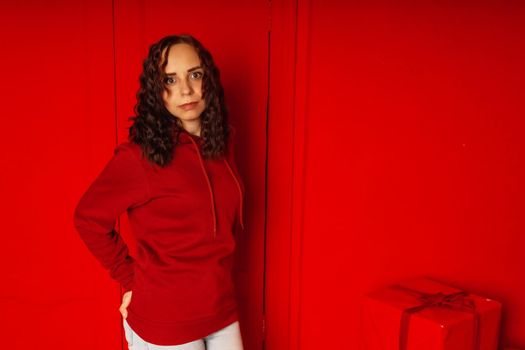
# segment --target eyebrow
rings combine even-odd
[[[187,72],[191,72],[197,69],[202,68],[201,66],[197,66],[193,67],[187,70]],[[176,75],[176,73],[174,72],[170,73],[166,73],[167,76],[174,75]]]

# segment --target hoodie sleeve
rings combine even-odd
[[[105,269],[109,270],[110,277],[122,285],[125,291],[131,290],[134,278],[134,259],[129,254],[128,248],[121,236],[115,229],[116,220],[124,211],[137,205],[148,199],[149,191],[144,169],[131,149],[120,143],[114,150],[114,154],[80,199],[74,211],[74,225],[84,243]]]

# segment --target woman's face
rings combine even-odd
[[[170,46],[169,50],[165,70],[166,77],[164,81],[165,89],[163,93],[163,98],[164,104],[170,113],[180,119],[182,123],[198,120],[205,107],[205,101],[202,95],[202,85],[204,70],[200,65],[200,60],[198,55],[192,45],[181,43]],[[184,105],[188,103],[192,103],[189,105]]]

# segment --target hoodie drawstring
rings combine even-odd
[[[213,219],[213,235],[216,239],[217,221],[216,215],[215,211],[214,198],[212,189],[210,181],[204,166],[202,158],[200,154],[200,152],[199,148],[196,143],[193,139],[192,137],[189,137],[192,142],[196,148],[200,163],[203,172],[206,178],[211,198],[211,204]]]
[[[216,239],[217,223],[217,219],[215,209],[214,201],[214,197],[210,181],[207,173],[205,169],[204,164],[200,152],[200,150],[195,141],[192,137],[188,137],[192,142],[196,148],[202,170],[206,178],[210,195],[213,220],[213,235]],[[240,196],[240,222],[242,229],[244,229],[243,216],[242,212],[243,202],[242,190],[240,184],[230,166],[224,157],[224,161],[228,168],[238,187]]]
[[[227,160],[224,157],[224,161],[228,168],[238,187],[240,196],[240,214],[239,216],[241,228],[244,230],[243,215],[243,199],[242,190],[239,182],[234,174],[234,173]]]

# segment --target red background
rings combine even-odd
[[[115,145],[126,138],[142,61],[150,44],[166,34],[189,32],[209,48],[219,66],[233,125],[240,131],[236,160],[247,189],[245,235],[240,239],[235,274],[241,305],[241,326],[246,350],[265,348],[270,350],[357,349],[360,345],[360,298],[368,291],[408,277],[425,274],[503,303],[502,344],[525,347],[524,202],[524,155],[525,4],[519,1],[339,1],[333,0],[207,1],[194,4],[155,0],[33,1],[0,4],[2,129],[1,216],[5,241],[0,246],[0,339],[8,349],[125,349],[119,312],[120,290],[85,248],[72,227],[72,213],[77,200],[110,157]],[[134,244],[123,214],[120,227],[133,252]]]
[[[525,256],[524,215],[525,204],[524,83],[525,77],[525,3],[516,1],[407,1],[299,1],[297,7],[285,1],[273,2],[270,93],[267,247],[267,285],[268,349],[356,349],[359,345],[361,296],[366,292],[406,278],[424,274],[504,303],[503,344],[525,347]],[[293,46],[296,56],[287,55]]]

